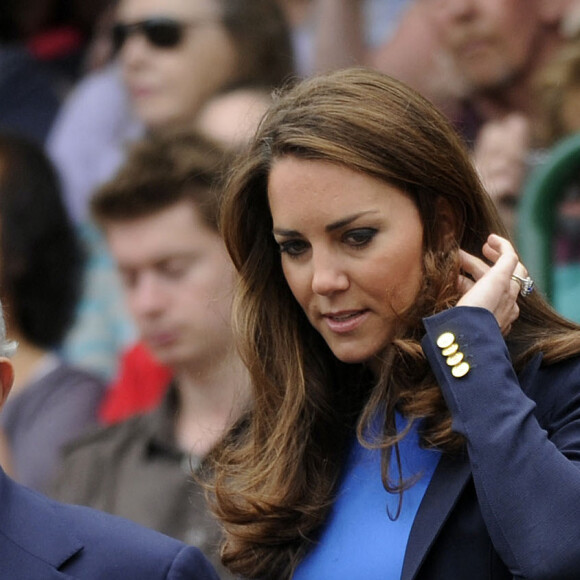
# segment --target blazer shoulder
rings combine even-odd
[[[212,567],[198,549],[122,518],[84,507],[64,504],[54,501],[11,480],[0,469],[0,572],[11,580],[44,580],[59,571],[65,577],[86,580],[168,580],[177,579],[218,580]],[[3,574],[8,570],[10,575]]]
[[[105,578],[109,580],[138,580],[176,579],[217,580],[217,575],[200,550],[160,533],[143,527],[131,521],[86,507],[54,503],[55,509],[64,522],[68,522],[75,536],[84,547],[77,555],[63,564],[61,571],[72,576],[89,580]]]

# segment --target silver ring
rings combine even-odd
[[[520,286],[520,295],[525,297],[531,294],[534,290],[534,283],[531,277],[522,278],[516,274],[512,274],[511,279],[517,282]]]

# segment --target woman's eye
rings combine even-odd
[[[279,243],[279,248],[281,253],[285,253],[292,257],[300,256],[307,248],[307,244],[305,242],[298,240],[291,240]]]
[[[373,228],[362,228],[360,229],[352,230],[348,232],[344,235],[344,240],[350,245],[356,247],[361,247],[366,245],[373,239],[377,232],[377,230]]]

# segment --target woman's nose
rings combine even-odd
[[[126,40],[119,53],[119,58],[122,64],[126,68],[133,68],[145,60],[150,50],[148,43],[144,36],[140,34],[131,34]]]
[[[328,255],[313,258],[312,285],[313,292],[320,295],[328,295],[348,289],[349,285],[349,280],[347,275],[340,260],[333,256]]]

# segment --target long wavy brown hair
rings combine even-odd
[[[391,481],[387,467],[398,439],[394,426],[395,408],[411,420],[418,420],[422,445],[448,453],[463,452],[464,442],[452,429],[450,413],[419,344],[424,333],[422,318],[453,306],[457,301],[458,247],[483,259],[482,246],[491,232],[508,237],[491,200],[484,191],[464,146],[445,118],[428,101],[398,81],[372,70],[349,69],[306,80],[282,92],[263,120],[253,142],[231,171],[221,215],[222,234],[240,277],[235,303],[235,329],[253,382],[253,406],[213,457],[212,503],[227,535],[221,557],[230,570],[249,578],[289,578],[317,536],[333,502],[349,440],[356,431],[363,444],[380,448],[383,456],[383,483],[388,490],[402,492],[407,482]],[[380,377],[371,377],[363,365],[347,365],[338,361],[312,326],[291,293],[282,272],[279,251],[274,241],[268,199],[268,175],[275,160],[287,155],[336,163],[396,186],[416,203],[424,229],[423,286],[413,307],[401,313],[402,329],[388,350]],[[520,315],[507,337],[515,368],[520,370],[533,354],[543,350],[545,362],[555,361],[580,352],[580,330],[554,313],[537,292],[520,301]],[[380,412],[384,418],[384,437],[369,442],[363,437],[370,420]],[[441,212],[453,214],[454,236],[446,235]]]

